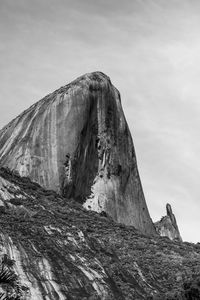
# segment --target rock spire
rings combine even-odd
[[[166,205],[167,216],[162,217],[161,220],[155,223],[156,231],[162,236],[166,236],[170,239],[173,240],[177,240],[182,241],[179,230],[176,220],[175,216],[172,211],[171,205],[169,204]]]

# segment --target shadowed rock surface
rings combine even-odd
[[[149,214],[146,204],[138,172],[134,147],[128,126],[125,119],[121,104],[119,92],[111,83],[109,78],[104,73],[96,72],[81,77],[50,94],[32,106],[12,121],[0,131],[0,165],[18,171],[20,175],[27,176],[47,189],[52,189],[68,198],[73,198],[87,208],[98,212],[105,211],[116,221],[129,225],[133,225],[144,233],[155,234],[155,229]]]
[[[159,235],[168,237],[171,240],[177,240],[182,241],[182,240],[178,227],[175,216],[172,211],[171,205],[169,204],[166,205],[167,216],[162,217],[160,221],[156,222],[155,225],[156,230],[159,234]]]
[[[200,244],[182,243],[178,241],[171,241],[167,238],[156,236],[152,237],[143,235],[133,227],[115,223],[111,218],[103,214],[85,210],[80,204],[72,200],[67,201],[53,191],[48,191],[26,178],[21,178],[8,170],[0,168],[0,195],[1,199],[0,214],[0,265],[4,267],[0,270],[0,295],[13,294],[4,299],[13,300],[55,300],[59,299],[74,300],[137,300],[144,299],[163,300],[200,299],[199,277],[200,271]]]

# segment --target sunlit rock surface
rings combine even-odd
[[[134,226],[144,233],[151,234],[156,232],[151,219],[146,204],[138,172],[134,148],[130,132],[123,113],[119,92],[111,83],[109,78],[104,73],[96,72],[84,76],[50,94],[25,111],[0,131],[0,165],[18,171],[20,175],[29,177],[34,181],[49,189],[53,189],[68,198],[73,198],[87,208],[99,212],[104,211],[110,215],[115,221]]]
[[[133,227],[115,223],[110,217],[91,211],[87,211],[78,203],[72,200],[67,200],[58,195],[53,191],[46,190],[26,178],[21,178],[8,170],[0,169],[0,189],[1,193],[0,222],[0,297],[5,297],[10,293],[13,297],[1,298],[7,300],[69,300],[133,300],[147,299],[151,300],[200,299],[200,292],[198,280],[200,271],[200,245],[171,241],[165,237],[143,235]]]
[[[177,240],[182,241],[182,239],[179,230],[176,220],[175,216],[172,211],[171,205],[169,204],[166,205],[167,216],[162,217],[160,221],[156,222],[155,225],[156,230],[161,236],[165,236],[172,240]]]

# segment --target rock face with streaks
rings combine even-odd
[[[67,200],[53,191],[47,191],[36,183],[31,182],[28,178],[20,178],[16,173],[0,167],[0,299],[5,300],[131,300],[172,300],[179,299],[184,300],[191,299],[196,300],[200,299],[199,277],[200,269],[200,244],[182,243],[178,241],[172,241],[165,237],[155,236],[147,236],[142,234],[132,226],[128,226],[114,222],[110,217],[91,211],[85,210],[82,205],[72,200]]]
[[[179,230],[176,220],[175,216],[172,211],[171,205],[169,204],[166,205],[167,216],[162,217],[161,220],[155,223],[155,227],[157,232],[162,236],[166,236],[171,240],[177,240],[182,241]]]
[[[81,203],[85,208],[99,212],[103,211],[110,215],[115,221],[134,226],[147,234],[155,234],[155,229],[148,212],[138,172],[134,147],[128,126],[123,113],[119,92],[111,83],[109,78],[100,71],[83,76],[50,94],[32,106],[12,121],[0,131],[0,165],[15,170],[22,176],[27,176],[47,189],[52,189],[68,198],[72,198]]]

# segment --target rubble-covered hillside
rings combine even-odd
[[[21,178],[7,169],[0,168],[0,256],[1,260],[0,279],[0,299],[48,299],[52,300],[61,299],[73,300],[86,299],[95,300],[99,299],[112,300],[147,299],[200,299],[199,277],[200,273],[200,245],[185,243],[177,241],[171,241],[166,237],[152,237],[143,235],[133,227],[116,223],[104,213],[100,214],[85,210],[82,206],[71,199],[67,200],[58,195],[53,191],[48,191],[26,178]]]

